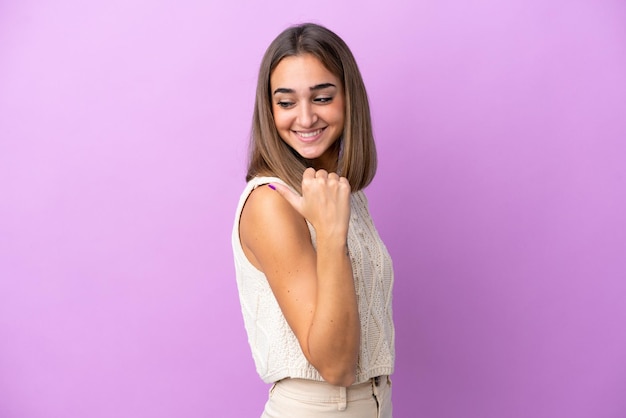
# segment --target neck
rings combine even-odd
[[[308,160],[309,165],[316,170],[324,169],[329,172],[336,172],[338,167],[338,162],[340,146],[340,141],[338,140],[325,153],[318,158],[313,160]]]

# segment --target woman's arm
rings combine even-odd
[[[350,260],[347,254],[347,235],[350,212],[350,187],[346,179],[320,170],[307,169],[303,175],[302,198],[280,184],[275,184],[276,192],[268,187],[257,188],[249,197],[241,216],[240,225],[240,235],[244,251],[252,264],[264,272],[285,317],[298,340],[306,358],[319,372],[326,381],[334,385],[349,386],[355,381],[357,356],[359,351],[360,324]],[[313,247],[305,218],[315,227],[317,252]]]

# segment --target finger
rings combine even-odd
[[[305,179],[314,178],[316,173],[315,169],[314,169],[311,167],[310,167],[306,169],[303,174],[303,179]]]
[[[351,187],[349,182],[347,178],[345,177],[339,177],[339,184],[347,188],[349,192],[351,189]]]
[[[326,178],[328,177],[328,173],[326,170],[322,169],[321,169],[317,171],[316,170],[315,177],[318,178]]]
[[[292,205],[296,211],[301,212],[301,197],[290,189],[282,184],[278,183],[271,183],[267,186],[279,193],[286,201]]]

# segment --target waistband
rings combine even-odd
[[[322,381],[316,381],[303,379],[291,378],[284,379],[277,382],[273,386],[272,391],[280,391],[289,395],[292,399],[296,399],[305,401],[328,402],[348,402],[365,399],[370,399],[372,395],[378,393],[378,388],[383,385],[388,385],[390,382],[389,376],[385,375],[372,378],[365,382],[347,387],[334,386]]]

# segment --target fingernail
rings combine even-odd
[[[268,188],[269,186],[272,190],[276,190],[276,187],[274,185],[270,184],[268,184]]]

